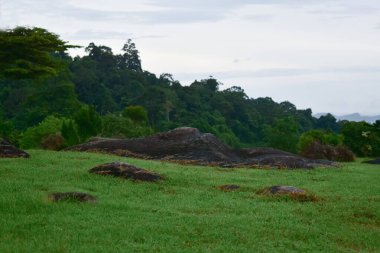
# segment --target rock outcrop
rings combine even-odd
[[[163,177],[158,174],[144,169],[138,168],[132,165],[126,163],[118,162],[114,162],[112,163],[108,163],[97,166],[89,170],[90,174],[91,173],[102,175],[106,175],[123,178],[126,179],[131,179],[139,181],[147,181],[152,182],[157,181],[161,179],[163,179]]]
[[[3,139],[0,139],[0,158],[28,158],[29,156],[29,154],[17,148],[13,145],[11,144],[7,141]]]
[[[123,139],[106,139],[98,138],[94,139],[89,142],[68,148],[68,150],[104,152],[124,156],[129,156],[150,159],[155,159],[203,165],[216,165],[226,167],[265,167],[288,168],[312,168],[320,166],[334,166],[333,162],[307,159],[293,154],[278,150],[269,148],[255,148],[235,150],[225,144],[216,138],[213,134],[207,133],[201,133],[197,128],[183,127],[166,132],[143,138]]]

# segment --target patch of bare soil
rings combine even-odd
[[[264,167],[287,168],[298,168],[331,167],[336,165],[332,162],[319,160],[312,160],[279,150],[268,148],[255,148],[235,150],[216,138],[213,134],[207,133],[201,133],[197,128],[183,127],[166,132],[143,138],[123,139],[108,139],[98,138],[94,139],[89,142],[68,148],[67,150],[103,152],[119,155],[150,159],[155,159],[202,165],[210,165],[226,167]]]
[[[218,186],[218,190],[219,189],[223,191],[233,191],[238,189],[241,187],[238,185],[220,185],[222,186]]]
[[[13,145],[11,144],[7,141],[3,139],[0,139],[0,158],[28,158],[29,156],[29,154],[24,151],[17,148]]]

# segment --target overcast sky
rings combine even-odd
[[[0,28],[12,28],[17,25],[38,26],[60,35],[62,39],[73,44],[86,46],[91,42],[111,47],[115,53],[119,53],[122,46],[128,38],[132,38],[141,54],[143,68],[158,75],[162,73],[172,73],[177,80],[186,85],[193,81],[213,76],[223,83],[222,89],[235,85],[241,86],[249,96],[254,98],[268,96],[279,102],[288,100],[300,108],[311,108],[314,113],[327,112],[342,114],[357,112],[368,115],[380,113],[380,0],[189,0],[185,1],[163,0],[0,0]],[[85,54],[82,49],[71,54]]]

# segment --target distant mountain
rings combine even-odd
[[[332,115],[339,120],[345,120],[358,122],[361,121],[365,121],[369,123],[373,123],[377,120],[380,120],[380,115],[371,116],[363,115],[362,115],[358,113],[351,113],[353,114],[341,115]],[[328,114],[326,113],[318,113],[314,115],[316,118],[320,118],[318,117]]]

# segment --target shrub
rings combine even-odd
[[[304,146],[302,150],[300,152],[301,155],[307,158],[314,159],[324,159],[328,160],[346,162],[350,162],[355,160],[355,157],[352,151],[351,151],[346,147],[342,145],[339,145],[335,147],[331,145],[326,144],[322,144],[318,141],[314,141],[306,146]]]
[[[35,148],[43,148],[42,145],[42,141],[47,137],[50,135],[55,134],[59,134],[62,126],[63,120],[62,118],[58,118],[54,116],[48,116],[41,122],[38,125],[28,128],[23,134],[20,142],[20,146],[24,149]]]
[[[63,147],[65,139],[64,139],[60,133],[54,133],[56,134],[51,134],[46,137],[42,139],[41,143],[41,147],[44,149],[53,150],[59,150]]]
[[[342,144],[343,142],[343,135],[337,134],[323,130],[309,130],[311,131],[304,132],[300,137],[298,142],[298,146],[299,150],[303,150],[308,147],[311,143],[316,142],[325,145],[337,146]]]
[[[300,126],[298,122],[292,117],[280,119],[275,120],[274,124],[270,126],[266,126],[263,131],[264,135],[264,140],[267,146],[271,147],[294,153],[297,153],[297,145],[299,138],[299,132]]]
[[[139,125],[134,124],[130,118],[121,117],[111,114],[102,117],[103,124],[103,128],[100,136],[107,137],[117,138],[140,137],[150,135],[154,133],[153,129],[147,126]]]
[[[78,136],[80,141],[83,142],[90,138],[90,137],[95,136],[101,131],[102,127],[102,123],[101,118],[94,108],[89,106],[83,106],[74,116],[75,124],[76,122]]]
[[[142,106],[129,106],[127,107],[126,107],[123,113],[123,116],[130,119],[136,124],[145,124],[148,120],[148,114],[144,107]]]
[[[343,145],[340,145],[336,147],[337,154],[336,159],[336,161],[347,162],[351,162],[355,160],[355,156],[353,152],[347,147]]]
[[[341,127],[341,132],[344,136],[344,144],[350,148],[356,155],[361,156],[380,156],[380,130],[376,123],[372,125],[366,122],[347,122]]]
[[[76,145],[76,144],[80,143],[76,127],[76,123],[73,120],[69,119],[70,120],[65,120],[62,125],[61,131],[61,135],[62,135],[64,139],[64,143],[63,145],[64,147]]]

